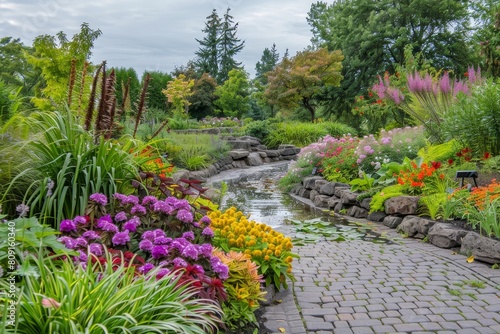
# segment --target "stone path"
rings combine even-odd
[[[294,247],[294,251],[300,255],[300,260],[294,260],[294,273],[296,280],[288,289],[280,292],[276,298],[282,302],[265,308],[266,328],[273,333],[305,334],[390,333],[462,333],[466,334],[483,333],[500,333],[500,271],[478,262],[467,263],[466,257],[415,239],[403,239],[392,230],[382,225],[376,225],[377,231],[385,233],[397,241],[391,244],[379,244],[363,241],[330,242],[322,241],[312,245]],[[279,230],[289,236],[293,236],[293,226],[283,226]]]

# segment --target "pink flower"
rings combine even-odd
[[[55,299],[51,298],[43,298],[41,302],[42,307],[47,308],[54,308],[56,309],[60,307],[61,305],[61,303],[57,302]]]

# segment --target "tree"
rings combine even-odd
[[[344,78],[340,87],[329,91],[325,99],[333,110],[348,112],[355,97],[368,89],[378,75],[387,70],[393,73],[396,64],[403,64],[405,45],[411,45],[415,54],[422,53],[423,58],[433,60],[433,66],[463,73],[471,62],[471,52],[468,46],[469,26],[468,2],[464,0],[455,1],[441,0],[423,0],[419,1],[385,0],[376,1],[364,0],[345,0],[332,3],[318,2],[312,5],[308,17],[308,21],[312,28],[313,36],[312,42],[316,45],[326,47],[330,50],[342,50],[344,57],[342,74]]]
[[[195,64],[201,74],[203,73],[207,73],[213,77],[217,77],[219,69],[219,51],[218,47],[219,43],[219,37],[221,26],[221,21],[215,9],[213,9],[211,15],[207,17],[207,21],[205,24],[205,29],[202,30],[206,35],[203,40],[195,39],[200,45],[199,50],[194,54],[198,57]]]
[[[341,51],[328,52],[324,47],[315,51],[307,51],[298,52],[295,57],[289,59],[285,58],[274,70],[268,73],[268,86],[264,94],[270,104],[275,105],[287,109],[293,109],[302,105],[310,114],[313,123],[316,115],[317,99],[324,88],[332,86],[339,86],[342,78],[340,71],[342,67],[341,62],[343,58]]]
[[[263,85],[267,85],[267,78],[266,73],[274,69],[274,67],[278,64],[279,60],[279,54],[276,49],[276,44],[273,44],[271,50],[265,48],[261,57],[260,61],[256,63],[255,69],[256,71],[255,79],[259,81]]]
[[[197,58],[195,62],[197,70],[200,74],[207,73],[216,79],[217,83],[220,84],[227,80],[229,71],[235,68],[240,68],[242,62],[237,62],[235,59],[236,54],[240,52],[244,46],[244,42],[236,37],[238,23],[234,24],[233,17],[229,14],[230,8],[228,8],[222,21],[214,8],[211,15],[207,17],[207,21],[205,27],[202,31],[206,33],[205,39],[201,40],[196,39],[201,45],[200,49],[196,52]]]
[[[44,81],[44,85],[33,100],[34,104],[40,109],[45,110],[51,110],[63,103],[67,101],[68,89],[72,70],[78,73],[86,72],[83,69],[89,64],[89,60],[95,40],[101,35],[101,31],[91,29],[87,23],[82,23],[80,32],[74,35],[71,41],[69,41],[66,34],[61,31],[56,36],[42,35],[36,37],[33,44],[34,52],[27,55],[27,61],[36,69],[41,71]]]
[[[168,84],[168,82],[172,80],[172,76],[166,73],[159,71],[149,72],[150,76],[150,79],[147,92],[147,104],[150,109],[165,110],[166,112],[167,106],[167,97],[161,92]],[[144,73],[142,80],[144,82],[145,77],[149,73]]]
[[[242,69],[234,69],[229,71],[228,78],[223,85],[217,87],[215,93],[217,100],[213,103],[224,116],[241,118],[244,115],[250,110],[249,99],[249,86],[248,75]]]
[[[234,58],[244,47],[244,41],[242,41],[236,37],[238,23],[233,25],[233,16],[229,15],[230,9],[229,7],[224,15],[224,19],[221,25],[221,34],[218,49],[219,47],[220,61],[219,72],[217,78],[218,84],[222,83],[228,79],[230,70],[241,68],[241,62],[237,62]]]
[[[500,77],[500,4],[491,0],[484,0],[482,1],[477,1],[475,9],[478,17],[478,24],[480,28],[475,34],[474,38],[479,46],[479,52],[482,62],[482,66],[486,72],[495,77]]]
[[[118,68],[114,68],[116,79],[115,92],[117,101],[117,105],[120,106],[124,104],[128,106],[126,111],[130,112],[131,105],[131,101],[137,101],[140,92],[141,86],[138,77],[137,72],[132,68],[127,68],[122,67]],[[129,101],[123,101],[125,92],[128,88],[127,95],[128,95],[127,100]],[[127,84],[129,86],[127,89]]]
[[[201,119],[207,116],[212,116],[214,113],[214,107],[215,95],[214,95],[217,85],[214,79],[208,74],[204,73],[199,79],[195,81],[193,88],[193,94],[189,97],[190,107],[190,115],[195,118]]]
[[[189,80],[184,76],[186,75],[182,74],[181,75],[168,83],[166,89],[162,90],[162,92],[167,98],[168,102],[172,104],[173,110],[174,115],[182,115],[187,117],[188,113],[188,108],[190,104],[189,98],[192,94],[192,88],[194,84],[194,79]]]
[[[24,46],[20,39],[14,39],[11,37],[5,37],[0,39],[0,79],[6,84],[15,87],[22,87],[20,94],[22,96],[34,96],[34,88],[41,80],[41,74],[39,69],[35,70],[27,61],[25,54],[29,54],[33,52],[33,48]]]

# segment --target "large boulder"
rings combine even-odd
[[[329,182],[323,179],[319,179],[321,180],[316,180],[315,183],[314,189],[318,191],[320,193],[321,193],[320,190],[323,185]]]
[[[469,231],[458,227],[448,223],[437,223],[429,229],[428,234],[428,238],[430,243],[438,247],[443,248],[451,248],[461,246],[462,240]]]
[[[371,221],[378,222],[379,222],[383,221],[386,217],[387,215],[382,211],[375,211],[377,212],[372,212],[368,214],[367,219]]]
[[[319,192],[313,189],[310,191],[309,198],[313,203],[315,199],[315,197],[319,195]]]
[[[249,141],[245,140],[242,140],[236,139],[234,140],[229,140],[227,141],[231,148],[234,149],[244,149],[242,150],[250,151],[251,149],[251,144]]]
[[[486,237],[482,236],[475,232],[468,232],[462,240],[460,252],[467,255],[473,255],[476,260],[482,261],[491,264],[500,264],[500,241],[496,240]]]
[[[327,182],[322,185],[321,186],[319,190],[320,194],[331,196],[335,195],[334,194],[335,187],[334,183],[330,182],[329,182],[325,180]]]
[[[385,212],[386,214],[391,215],[399,214],[400,215],[413,215],[417,213],[418,208],[418,204],[419,196],[399,196],[397,197],[389,198],[384,202]]]
[[[328,200],[328,208],[333,209],[340,203],[341,205],[341,202],[339,198],[335,197],[330,197]]]
[[[346,184],[340,183],[335,183],[334,186],[334,195],[339,198],[341,197],[341,193],[345,190],[350,190],[350,186]]]
[[[314,197],[314,205],[321,208],[328,208],[329,206],[328,202],[331,197],[324,195],[318,195]]]
[[[259,166],[263,164],[263,162],[262,158],[259,153],[255,152],[251,152],[253,153],[249,153],[249,155],[245,158],[245,162],[250,166]]]
[[[415,238],[422,239],[428,235],[429,229],[437,222],[416,216],[406,216],[401,223],[397,228],[397,231],[405,234],[409,237],[413,237]]]
[[[347,188],[344,188],[340,193],[341,196],[340,197],[342,203],[345,204],[352,204],[352,205],[357,203],[357,196],[360,194],[353,192]]]

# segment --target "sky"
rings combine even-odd
[[[215,8],[221,19],[228,8],[238,26],[237,37],[246,43],[242,51],[236,55],[235,59],[243,63],[245,69],[253,78],[255,71],[255,65],[260,59],[265,48],[271,48],[274,42],[278,51],[282,56],[287,48],[291,57],[309,45],[312,34],[306,19],[312,3],[317,1],[304,0],[118,0],[0,0],[0,37],[20,38],[23,43],[31,46],[34,38],[40,35],[55,35],[62,30],[70,38],[79,31],[82,23],[87,22],[92,30],[100,29],[102,34],[95,42],[91,59],[94,64],[106,60],[109,67],[134,68],[140,77],[146,71],[160,71],[170,73],[177,67],[186,65],[189,60],[193,60],[200,45],[195,39],[201,40],[206,36],[203,32],[207,18]]]

